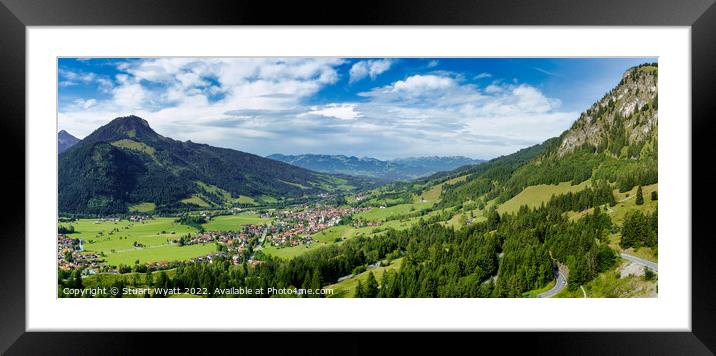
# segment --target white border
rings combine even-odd
[[[691,241],[690,168],[690,29],[686,27],[671,28],[435,27],[308,28],[126,27],[75,28],[27,27],[27,188],[26,282],[28,331],[67,330],[350,330],[434,329],[445,330],[658,330],[691,331],[691,280],[690,257]],[[374,56],[417,57],[556,57],[659,56],[659,144],[660,252],[659,297],[651,299],[390,299],[386,300],[340,299],[60,299],[56,298],[56,128],[56,57],[61,56],[331,56],[354,57]]]

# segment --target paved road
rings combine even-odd
[[[258,241],[257,246],[254,250],[255,251],[261,250],[263,247],[263,243],[267,234],[267,233],[271,226],[271,225],[270,221],[265,228],[261,237],[260,237]]]
[[[554,271],[556,279],[556,282],[553,288],[545,292],[538,295],[539,298],[550,298],[559,293],[567,284],[567,280],[563,273],[559,269],[555,269]]]
[[[657,263],[656,263],[649,261],[630,255],[624,253],[620,253],[620,257],[629,261],[648,268],[652,270],[653,271],[658,273],[658,267]]]

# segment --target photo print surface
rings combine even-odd
[[[658,277],[658,66],[656,58],[347,58],[314,57],[168,58],[59,58],[57,63],[58,103],[58,226],[57,237],[58,297],[221,298],[241,297],[392,298],[613,298],[656,297]]]

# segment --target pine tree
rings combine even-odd
[[[152,287],[153,283],[153,276],[151,270],[147,270],[147,271],[145,275],[145,282],[148,287]]]
[[[644,200],[643,196],[642,189],[641,185],[639,185],[636,194],[636,205],[642,205],[644,204]]]
[[[362,284],[360,280],[358,280],[358,285],[357,283],[356,290],[354,296],[356,298],[363,298],[365,297],[364,293],[364,289]]]
[[[83,289],[84,287],[81,276],[81,270],[74,270],[72,274],[73,276],[73,287],[79,289]]]
[[[383,274],[381,282],[381,286],[379,294],[379,297],[383,297],[383,298],[387,297],[391,297],[389,294],[389,289],[388,287],[390,283],[389,277],[390,279],[390,271],[388,270]]]
[[[157,282],[157,286],[161,288],[168,288],[169,284],[168,276],[164,270],[162,270],[159,275],[158,281]]]
[[[306,271],[303,280],[301,287],[301,289],[306,290],[311,288],[311,275],[310,271]],[[309,297],[311,296],[307,294],[303,294],[303,297]]]
[[[499,214],[496,209],[496,208],[493,207],[489,213],[487,222],[490,229],[496,229],[500,222],[501,218]]]
[[[368,278],[366,282],[365,291],[365,297],[370,298],[374,298],[378,296],[379,291],[378,287],[378,283],[373,273],[369,272]]]
[[[320,297],[320,294],[317,294],[318,292],[321,288],[320,276],[320,272],[316,269],[315,269],[312,276],[310,285],[310,289],[312,289],[315,294],[311,295],[315,297]]]

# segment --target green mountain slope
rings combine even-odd
[[[61,213],[80,213],[103,214],[126,212],[130,206],[142,203],[154,203],[158,211],[184,209],[188,207],[226,206],[242,196],[255,198],[268,197],[285,199],[354,188],[366,182],[350,178],[318,173],[244,152],[195,143],[190,141],[183,142],[159,135],[151,129],[146,121],[136,116],[130,116],[116,119],[96,131],[60,155],[59,160],[59,207]]]
[[[464,171],[451,174],[468,174],[467,179],[443,188],[441,206],[456,206],[464,202],[481,198],[485,201],[496,199],[498,204],[509,200],[527,187],[542,184],[557,184],[568,181],[574,186],[590,179],[607,181],[616,185],[620,191],[627,191],[638,185],[649,185],[657,182],[657,168],[658,144],[657,135],[658,97],[657,88],[658,70],[656,64],[646,64],[627,70],[620,83],[581,115],[571,128],[558,137],[546,141],[542,144],[510,155],[498,158],[476,167],[471,171]]]

